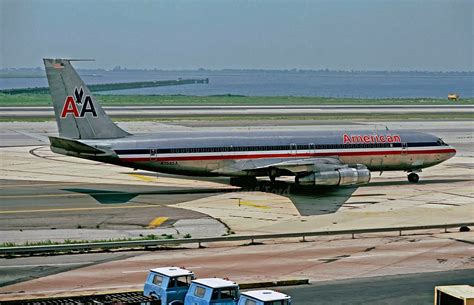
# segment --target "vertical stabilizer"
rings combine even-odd
[[[110,119],[72,66],[69,59],[44,59],[44,62],[56,119],[60,136],[73,139],[96,139],[119,138],[129,135],[127,132],[120,128]]]

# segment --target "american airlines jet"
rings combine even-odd
[[[173,174],[192,176],[229,176],[232,185],[249,186],[257,183],[257,177],[269,177],[272,183],[279,176],[294,176],[296,185],[326,186],[355,185],[369,183],[372,171],[403,171],[408,173],[408,181],[417,183],[419,179],[418,173],[423,169],[440,163],[454,156],[457,151],[434,135],[417,132],[388,130],[380,131],[352,131],[348,130],[334,131],[253,131],[171,132],[151,134],[130,134],[119,127],[110,119],[71,65],[71,60],[61,59],[44,59],[45,66],[60,137],[50,137],[51,150],[56,153],[138,169]]]

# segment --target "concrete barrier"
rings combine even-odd
[[[400,236],[407,231],[415,231],[437,229],[444,229],[445,233],[450,228],[456,228],[473,226],[474,222],[469,223],[445,224],[430,225],[376,228],[345,230],[318,231],[310,232],[278,233],[274,234],[238,235],[232,235],[216,237],[202,238],[167,239],[147,240],[143,240],[100,242],[69,244],[29,246],[0,247],[0,255],[29,254],[74,251],[83,251],[103,249],[136,248],[166,246],[188,244],[197,244],[200,246],[204,243],[209,243],[239,241],[249,241],[253,243],[257,240],[267,240],[289,238],[301,238],[305,242],[307,237],[341,235],[349,235],[353,238],[360,234],[392,232],[398,232]]]

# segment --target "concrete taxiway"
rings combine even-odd
[[[471,184],[474,179],[472,122],[435,122],[388,123],[390,128],[411,128],[435,133],[458,149],[458,155],[447,162],[424,171],[418,184],[409,184],[404,173],[398,172],[374,173],[371,184],[357,188],[340,188],[333,190],[322,190],[301,194],[292,192],[287,188],[274,189],[262,188],[243,191],[228,185],[225,178],[202,180],[186,177],[160,175],[53,154],[39,137],[31,137],[32,133],[42,136],[55,133],[54,123],[2,123],[1,173],[0,194],[0,242],[12,242],[19,243],[46,240],[82,239],[95,240],[101,239],[141,237],[152,234],[170,234],[174,236],[219,236],[230,232],[247,234],[318,230],[468,222],[472,220],[474,191]],[[187,130],[193,127],[163,125],[144,122],[128,122],[124,127],[133,132],[179,130]],[[349,125],[339,125],[338,128],[362,129],[382,127],[380,122],[361,122]],[[297,126],[285,127],[294,130],[302,128],[329,129],[331,125]],[[255,128],[275,128],[271,126],[260,126]]]

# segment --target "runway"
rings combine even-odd
[[[360,114],[440,114],[453,113],[474,114],[474,105],[214,105],[204,106],[200,105],[196,106],[192,105],[172,106],[130,106],[109,106],[104,108],[109,115],[117,118],[126,117],[142,118],[151,117],[194,117],[199,116],[203,117],[216,116],[241,116],[245,115],[262,116],[292,116],[315,115]],[[0,107],[0,118],[43,118],[54,117],[53,107],[39,106],[37,107]]]

